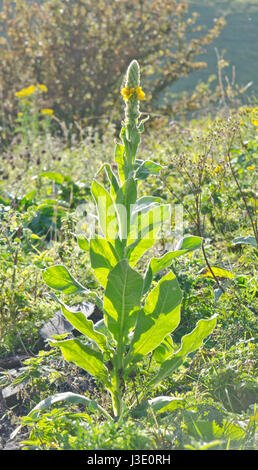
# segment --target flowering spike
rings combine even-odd
[[[125,85],[121,92],[126,103],[125,114],[125,123],[132,128],[136,126],[138,119],[140,115],[139,106],[139,101],[145,99],[145,94],[140,86],[140,68],[138,62],[134,59],[130,64],[127,71]]]

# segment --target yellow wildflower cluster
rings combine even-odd
[[[32,85],[19,91],[15,93],[15,97],[16,96],[19,98],[25,98],[30,96],[36,92],[37,91],[39,91],[45,93],[48,91],[47,87],[44,85],[38,85],[36,86]]]
[[[256,107],[252,109],[251,114],[251,120],[253,124],[257,127],[258,127],[258,107]]]
[[[145,94],[142,90],[142,87],[130,88],[124,87],[121,92],[122,95],[124,100],[128,100],[132,95],[135,91],[138,100],[145,100]]]
[[[41,112],[43,115],[47,115],[52,116],[53,114],[53,109],[45,108],[40,110],[42,111]]]
[[[223,167],[220,165],[219,165],[215,167],[212,173],[213,175],[217,173],[221,173],[219,172],[223,171]]]

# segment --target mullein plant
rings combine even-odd
[[[118,420],[127,412],[138,406],[151,406],[161,412],[179,405],[180,399],[173,397],[158,397],[152,400],[145,400],[148,392],[182,365],[186,357],[201,346],[203,341],[214,329],[216,322],[216,317],[200,320],[194,330],[182,338],[180,347],[175,350],[170,334],[179,326],[182,293],[177,280],[170,267],[173,259],[201,246],[202,238],[193,236],[185,236],[179,243],[175,251],[170,251],[161,257],[155,257],[149,260],[144,272],[138,267],[143,256],[157,241],[163,223],[170,218],[170,210],[160,199],[152,196],[138,197],[137,188],[139,181],[159,172],[162,167],[154,162],[135,159],[141,134],[144,130],[144,120],[140,121],[139,103],[146,98],[140,84],[140,71],[138,62],[134,59],[128,67],[125,84],[121,92],[125,103],[125,116],[120,135],[120,139],[115,148],[116,173],[108,163],[104,164],[99,171],[106,171],[109,184],[109,191],[94,178],[91,188],[92,195],[96,204],[100,234],[88,239],[82,236],[78,238],[79,248],[88,251],[93,272],[103,291],[102,298],[91,292],[72,276],[65,266],[53,266],[43,270],[43,279],[49,287],[65,294],[80,293],[89,299],[94,298],[103,312],[103,319],[94,325],[83,313],[77,312],[52,294],[61,305],[64,316],[82,335],[74,339],[55,338],[49,342],[52,347],[60,348],[65,359],[84,369],[102,383],[112,397],[112,410],[105,410],[95,401],[81,395],[70,393],[58,394],[43,401],[32,410],[32,414],[59,400],[66,400],[85,403],[91,410],[98,409],[107,417]],[[145,371],[144,378],[145,382],[136,399],[129,384],[135,379],[140,372],[139,364],[145,361],[148,356],[154,359],[156,366],[149,372]],[[157,273],[168,272],[157,282],[153,282]]]

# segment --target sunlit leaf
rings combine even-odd
[[[62,265],[58,265],[56,266],[48,267],[42,271],[43,280],[48,286],[56,290],[61,291],[66,295],[80,292],[88,290],[84,287],[71,275],[66,267]]]

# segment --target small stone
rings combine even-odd
[[[2,395],[5,405],[9,408],[15,406],[19,401],[19,395],[24,388],[24,384],[19,384],[14,386],[10,385],[6,387],[2,390]]]

